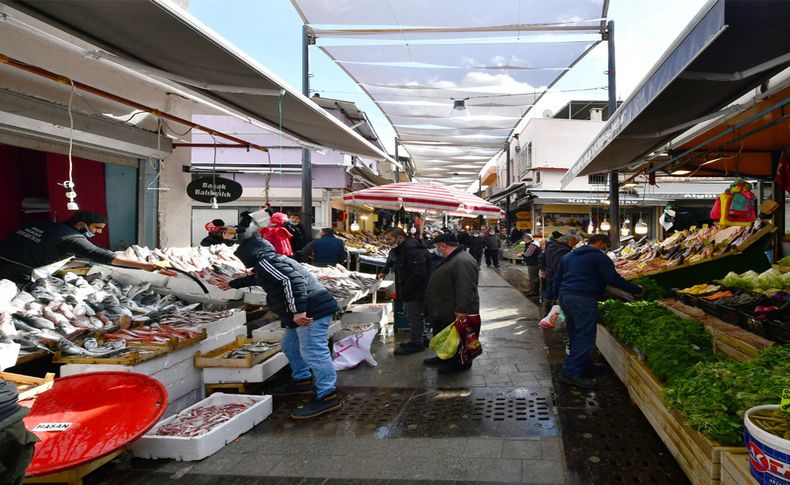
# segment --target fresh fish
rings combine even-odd
[[[59,303],[53,302],[46,306],[42,308],[42,316],[53,323],[57,327],[63,325],[69,325],[69,320],[62,314],[57,312],[56,310],[59,306]]]
[[[17,312],[13,316],[23,321],[29,325],[37,329],[42,330],[48,330],[55,331],[56,327],[54,323],[40,316],[30,313],[25,313]]]
[[[13,322],[13,319],[10,313],[4,312],[0,314],[0,338],[6,341],[10,340],[14,340],[18,335],[18,331]]]
[[[103,347],[99,347],[97,342],[93,349],[89,349],[81,347],[66,339],[62,339],[58,345],[61,352],[68,355],[72,355],[90,357],[107,357],[121,353],[125,350],[126,346],[124,341],[111,342]],[[95,339],[88,339],[88,341],[93,340],[95,343]]]
[[[21,291],[9,302],[10,306],[18,308],[25,308],[28,303],[35,301],[35,297],[29,293],[25,291]]]

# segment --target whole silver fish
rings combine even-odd
[[[42,330],[50,330],[52,331],[57,330],[55,324],[47,319],[29,312],[21,313],[23,312],[14,313],[14,317],[23,321],[33,327]]]

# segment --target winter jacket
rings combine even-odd
[[[572,250],[569,245],[554,241],[549,241],[544,252],[545,256],[545,269],[550,277],[556,270],[562,258]]]
[[[523,254],[523,261],[526,266],[538,266],[539,262],[538,262],[540,254],[542,252],[540,247],[536,242],[531,242],[526,244],[524,253]]]
[[[552,286],[549,291],[551,299],[566,294],[588,296],[597,298],[603,295],[607,285],[619,288],[625,291],[636,294],[641,293],[641,288],[629,282],[618,274],[612,261],[602,250],[589,246],[582,246],[565,255],[560,262],[557,269],[552,277]]]
[[[291,244],[292,235],[288,230],[281,226],[271,226],[260,229],[260,234],[266,240],[273,245],[277,254],[288,256],[293,256],[294,254]]]
[[[468,245],[470,254],[480,256],[482,256],[484,249],[486,245],[486,241],[484,237],[476,236],[471,237]]]
[[[494,233],[489,235],[484,238],[486,244],[485,248],[489,250],[498,250],[501,246],[501,240],[499,234]]]
[[[320,238],[312,241],[305,246],[303,250],[303,254],[306,258],[311,255],[313,256],[312,264],[319,266],[332,266],[339,263],[344,264],[347,259],[347,253],[344,242],[340,239],[332,235],[325,235]]]
[[[394,268],[396,293],[399,300],[405,302],[424,300],[425,291],[431,270],[431,260],[430,253],[420,240],[409,236],[404,242],[390,250],[395,258]]]
[[[290,242],[293,251],[296,252],[302,251],[306,244],[308,243],[304,228],[301,224],[295,224],[288,222],[282,226],[287,229],[292,235]]]
[[[432,322],[452,322],[455,318],[455,313],[472,314],[479,314],[479,300],[478,289],[479,269],[476,259],[460,248],[450,254],[440,266],[434,270],[429,280],[425,295],[426,306]]]
[[[306,311],[308,317],[315,319],[334,314],[339,310],[336,300],[301,264],[286,256],[277,254],[269,242],[259,237],[251,237],[243,242],[234,253],[246,267],[255,269],[252,276],[230,281],[230,287],[239,288],[255,285],[261,286],[267,294],[267,306],[280,317],[282,326],[288,328],[296,328],[292,315]]]
[[[216,245],[222,245],[231,246],[235,244],[235,240],[234,242],[233,239],[229,240],[224,239],[219,233],[210,233],[200,242],[200,246],[205,247]]]

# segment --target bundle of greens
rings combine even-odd
[[[643,295],[639,299],[651,301],[658,300],[671,296],[671,293],[650,278],[640,278],[632,281],[632,283],[643,287],[645,291]]]
[[[687,374],[672,381],[665,390],[665,400],[669,407],[682,413],[690,426],[702,432],[712,439],[726,445],[737,445],[742,443],[743,417],[745,411],[754,406],[778,403],[782,390],[790,386],[790,345],[765,349],[748,361],[737,363],[729,361],[707,362],[698,364]]]
[[[644,355],[648,364],[658,378],[665,382],[669,382],[689,372],[696,363],[715,360],[711,347],[711,339],[700,322],[680,318],[658,303],[641,301],[629,303],[609,300],[599,304],[602,323],[610,329],[615,337],[626,346],[633,348]]]

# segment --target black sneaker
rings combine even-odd
[[[593,379],[580,376],[567,376],[564,374],[560,374],[559,381],[579,388],[586,389],[593,389],[597,386],[597,382]]]
[[[436,357],[432,357],[423,359],[423,364],[426,365],[441,365],[445,363],[446,363],[446,361],[439,358],[435,356]]]
[[[291,415],[291,419],[308,419],[341,409],[343,405],[336,392],[333,392],[319,399],[312,399],[308,404],[298,407]]]
[[[430,344],[430,339],[427,337],[423,337],[422,341],[423,347],[428,348]],[[412,345],[412,341],[407,341],[409,342],[404,342],[397,345],[400,347],[406,347]]]
[[[292,381],[284,385],[276,387],[270,390],[269,395],[282,397],[284,396],[305,395],[314,395],[315,390],[312,378],[307,380],[299,381]]]
[[[408,355],[416,353],[422,352],[426,349],[423,345],[410,342],[408,344],[401,346],[394,351],[394,355],[399,356]]]

